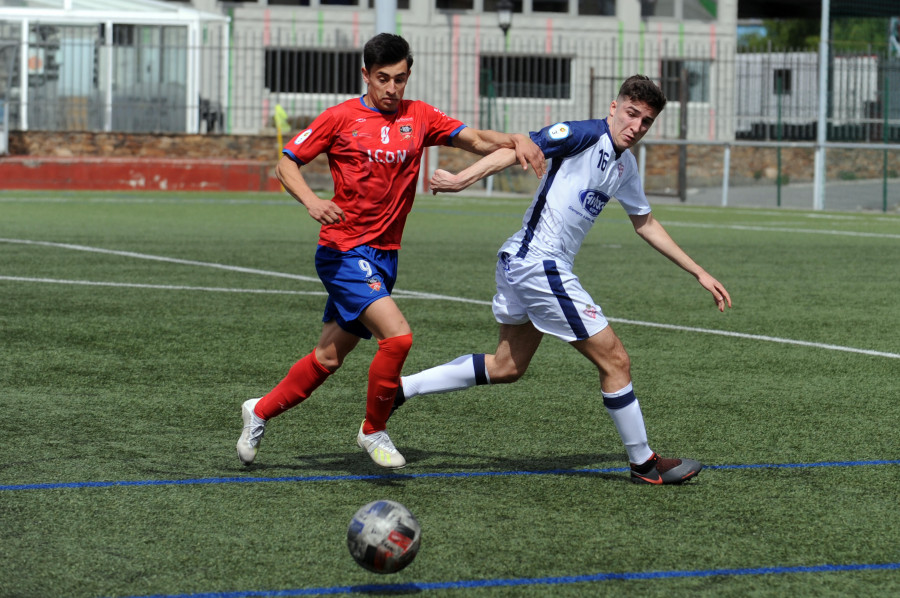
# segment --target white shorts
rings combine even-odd
[[[496,320],[501,324],[518,325],[529,321],[539,330],[568,342],[587,339],[607,327],[608,323],[600,308],[582,287],[577,277],[565,265],[561,266],[554,260],[524,260],[501,252],[496,271],[496,294],[493,299],[492,309]]]

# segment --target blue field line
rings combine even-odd
[[[210,484],[292,482],[293,483],[316,482],[338,482],[376,480],[396,480],[430,478],[461,478],[548,475],[577,475],[623,473],[629,472],[628,468],[616,467],[616,468],[491,471],[477,472],[441,472],[398,474],[346,475],[294,476],[276,477],[219,477],[176,480],[141,480],[68,482],[0,485],[0,491],[43,490],[75,488],[95,488],[141,486],[195,485]],[[774,463],[754,464],[708,465],[704,469],[717,470],[770,469],[793,469],[823,467],[852,467],[886,465],[900,465],[900,460],[870,460],[868,461],[838,461],[778,464]]]
[[[351,594],[380,594],[417,592],[433,590],[470,589],[489,587],[507,587],[545,585],[561,585],[619,580],[628,581],[703,578],[719,576],[723,577],[761,575],[803,574],[898,570],[900,563],[830,564],[807,566],[739,568],[612,573],[601,573],[569,576],[436,582],[415,582],[395,584],[373,584],[264,591],[222,592],[212,592],[192,594],[133,596],[127,598],[233,598],[307,596]]]

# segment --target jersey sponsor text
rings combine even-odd
[[[407,150],[402,150],[397,152],[386,150],[367,150],[368,158],[369,162],[374,162],[382,164],[392,164],[405,162],[408,152]]]

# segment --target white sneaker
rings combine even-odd
[[[364,420],[360,427],[357,438],[357,444],[368,452],[373,461],[378,465],[382,467],[394,469],[403,468],[406,464],[405,458],[402,455],[395,447],[386,431],[381,431],[367,435],[363,433]]]
[[[253,462],[257,454],[260,442],[264,434],[266,421],[258,416],[254,412],[254,408],[261,398],[246,400],[242,406],[243,429],[240,437],[237,443],[237,452],[240,459],[244,465],[248,465]]]

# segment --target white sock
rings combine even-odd
[[[633,387],[630,382],[626,387],[613,393],[603,393],[604,404],[618,431],[631,463],[641,464],[647,461],[654,454],[649,446],[643,418],[639,403],[633,391]]]
[[[476,385],[490,383],[484,364],[484,354],[472,354],[459,357],[452,361],[409,376],[401,377],[404,395],[407,399],[418,395],[427,394],[442,393],[466,389]]]

